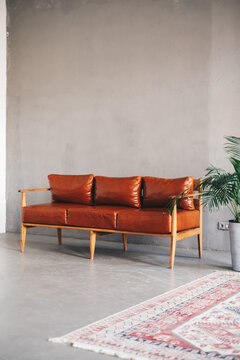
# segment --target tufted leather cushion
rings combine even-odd
[[[141,176],[129,177],[113,177],[95,176],[95,204],[98,205],[102,204],[103,205],[121,205],[133,207],[140,207],[141,205],[140,201],[141,181]]]
[[[63,202],[78,203],[82,204],[91,205],[92,201],[92,190],[94,175],[90,174],[91,175],[62,175],[52,174],[48,176],[48,177],[52,194],[52,200],[56,202]]]
[[[129,231],[142,233],[159,234],[164,234],[171,233],[171,216],[167,208],[145,208],[141,209],[129,209],[118,213],[117,224],[117,230]],[[182,209],[178,209],[177,214],[177,231],[180,231],[193,228],[200,226],[200,214],[199,210],[188,211]]]
[[[143,207],[163,207],[167,205],[171,199],[171,196],[178,195],[188,189],[191,194],[193,191],[193,177],[188,177],[172,179],[159,178],[147,176],[143,178]],[[189,197],[190,198],[185,198],[178,202],[178,206],[186,210],[195,210],[193,198]]]

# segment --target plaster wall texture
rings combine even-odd
[[[210,161],[221,167],[226,165],[222,148],[224,135],[239,135],[240,53],[240,2],[236,0],[79,0],[42,0],[20,1],[8,0],[8,6],[10,34],[8,44],[8,102],[7,125],[7,231],[19,232],[20,216],[20,198],[17,189],[48,186],[47,177],[48,173],[78,174],[93,173],[97,175],[117,176],[148,175],[163,177],[177,177],[189,175],[200,178]],[[229,214],[225,210],[216,215],[204,214],[204,248],[229,250],[228,234],[217,230],[217,219],[229,219]],[[30,203],[43,202],[50,198],[48,194],[35,194],[28,197]],[[159,242],[159,239],[131,236],[130,240],[140,242]],[[196,239],[189,239],[182,242],[181,246],[196,247]],[[54,230],[34,229],[32,233],[55,234]],[[79,232],[69,232],[71,236],[88,236]],[[121,237],[113,236],[117,241]]]
[[[0,233],[4,233],[6,229],[6,5],[5,0],[0,0]]]

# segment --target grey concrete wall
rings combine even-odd
[[[148,175],[164,177],[176,177],[190,175],[200,178],[210,161],[214,160],[220,166],[225,164],[221,147],[223,134],[239,134],[239,84],[240,1],[235,0],[52,0],[8,1],[9,24],[8,63],[7,169],[7,231],[19,231],[20,195],[16,192],[20,188],[44,187],[48,185],[47,178],[48,173],[80,174],[89,173],[113,176]],[[228,249],[227,234],[216,231],[216,221],[220,215],[210,216],[206,213],[204,217],[204,247],[219,249]],[[48,195],[44,194],[29,196],[29,202],[46,201]],[[196,239],[190,239],[181,243],[186,246],[196,246]],[[153,240],[133,237],[135,241]],[[47,233],[42,229],[33,232]],[[222,213],[223,218],[228,218],[228,214]]]

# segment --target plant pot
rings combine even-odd
[[[230,220],[229,223],[230,246],[231,249],[232,265],[233,270],[238,271],[240,271],[240,223],[235,221],[236,220]]]

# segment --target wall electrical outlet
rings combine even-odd
[[[227,221],[220,221],[222,222],[218,222],[218,228],[219,230],[228,231],[229,229],[229,222]]]

